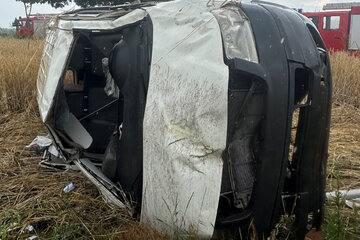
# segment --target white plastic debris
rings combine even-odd
[[[332,200],[336,198],[338,196],[345,199],[345,205],[351,208],[360,208],[360,189],[352,189],[350,190],[342,190],[331,192],[327,192],[326,195],[327,200]]]
[[[47,137],[43,136],[37,136],[30,144],[25,147],[31,150],[39,153],[41,152],[47,148],[52,144],[52,140]]]
[[[353,189],[351,190],[340,190],[338,191],[341,197],[345,198],[347,200],[358,198],[360,198],[360,189]],[[328,192],[326,193],[326,197],[328,200],[332,200],[332,199],[336,198],[337,194],[337,192],[335,191],[333,192]]]
[[[24,229],[28,231],[28,232],[32,232],[34,229],[35,228],[31,225],[29,225]]]
[[[60,158],[62,157],[58,155],[60,155],[58,151],[54,145],[52,145],[48,148],[48,152],[54,156],[56,157],[60,157]]]
[[[357,199],[349,200],[345,200],[345,203],[348,207],[353,208],[360,208],[360,198],[355,198]]]
[[[106,77],[106,84],[104,88],[105,93],[109,96],[111,96],[115,98],[118,98],[119,96],[119,89],[115,82],[115,81],[112,76],[109,69],[109,58],[104,58],[103,57],[102,62],[103,71]]]
[[[33,240],[39,238],[35,235],[28,237],[27,240]]]
[[[75,188],[74,184],[72,182],[68,184],[63,190],[65,193],[68,193],[74,190]]]

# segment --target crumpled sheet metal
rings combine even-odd
[[[153,52],[149,86],[144,121],[144,133],[143,192],[141,223],[148,224],[154,228],[174,236],[180,233],[189,232],[197,234],[201,237],[209,238],[213,234],[219,200],[223,165],[221,154],[226,146],[228,82],[229,74],[228,68],[223,61],[222,39],[218,23],[215,18],[208,10],[204,1],[195,1],[179,0],[174,2],[163,3],[148,9],[154,27]]]
[[[55,27],[52,27],[47,34],[43,55],[40,66],[38,75],[37,86],[37,99],[39,107],[39,112],[44,123],[47,118],[53,103],[53,101],[59,81],[61,78],[66,65],[66,62],[71,49],[71,45],[73,41],[73,36],[72,32],[62,31]]]
[[[93,20],[83,21],[85,20],[79,21],[71,21],[61,20],[59,24],[59,28],[66,30],[72,31],[72,29],[90,29],[94,31],[101,30],[109,30],[114,29],[130,24],[135,23],[143,19],[147,16],[147,12],[145,10],[141,9],[135,9],[135,10],[121,17],[114,20],[115,21],[107,20]]]

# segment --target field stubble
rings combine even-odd
[[[137,222],[128,218],[124,212],[110,208],[102,199],[95,187],[80,175],[69,172],[50,172],[40,168],[38,164],[40,157],[23,148],[37,135],[47,134],[39,119],[36,101],[36,81],[43,45],[43,41],[0,38],[0,168],[0,236],[11,238],[37,234],[41,238],[67,239],[72,238],[115,239],[120,237],[124,239],[157,239],[165,237],[152,230],[139,227]],[[333,74],[333,101],[328,168],[328,190],[360,188],[360,114],[359,110],[360,102],[360,59],[343,52],[333,53],[331,59]],[[345,208],[341,208],[342,218],[347,219],[349,231],[356,232],[349,224],[353,220],[351,211]],[[76,189],[70,194],[64,194],[61,189],[70,182],[74,182]],[[29,233],[24,229],[29,225],[34,226],[36,233]],[[329,202],[330,215],[333,208]]]
[[[104,202],[96,188],[80,174],[69,172],[60,172],[46,171],[38,165],[41,157],[23,148],[28,144],[38,135],[45,135],[46,132],[39,118],[36,100],[36,79],[42,52],[43,41],[0,38],[0,239],[24,238],[28,236],[37,235],[41,239],[165,239],[162,235],[150,229],[140,227],[137,222],[128,217],[126,212],[112,208]],[[70,182],[74,182],[75,190],[68,194],[63,194],[62,189]],[[36,229],[32,232],[27,232],[26,227],[30,225]]]

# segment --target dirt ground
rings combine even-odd
[[[95,187],[85,178],[80,174],[72,172],[56,172],[45,170],[38,165],[41,157],[25,149],[26,145],[30,143],[36,135],[47,135],[45,130],[37,116],[26,112],[20,113],[3,114],[0,119],[0,216],[5,216],[12,212],[14,216],[19,215],[20,219],[9,232],[9,236],[15,237],[32,235],[23,230],[29,225],[35,226],[37,236],[45,238],[57,236],[80,237],[86,238],[91,237],[105,239],[120,235],[123,239],[144,238],[142,237],[157,239],[162,236],[155,232],[140,228],[136,222],[128,218],[126,214],[116,209],[112,209],[105,203]],[[333,106],[332,115],[328,169],[328,190],[334,190],[339,187],[334,176],[334,169],[338,168],[341,179],[340,184],[340,189],[360,188],[360,114],[357,109],[348,105]],[[69,194],[63,194],[62,189],[70,182],[75,183],[75,190]],[[313,240],[322,239],[322,233],[311,232],[307,237]],[[10,219],[2,219],[3,222]]]
[[[126,212],[117,209],[113,209],[105,203],[98,191],[87,179],[80,174],[73,172],[50,171],[38,166],[42,157],[24,148],[38,135],[47,135],[45,130],[37,116],[27,113],[12,113],[0,116],[0,239],[24,239],[31,236],[37,236],[41,239],[165,239],[162,235],[150,229],[140,227],[138,222],[128,217]],[[68,194],[63,193],[63,188],[70,182],[74,183],[76,189]],[[34,227],[35,231],[29,232],[25,229],[30,225]]]
[[[29,151],[24,148],[38,135],[47,135],[40,121],[37,111],[36,99],[36,78],[41,57],[43,41],[6,38],[0,38],[0,222],[0,239],[25,239],[31,236],[36,236],[40,239],[166,239],[166,237],[151,229],[140,227],[137,221],[128,217],[126,213],[120,210],[112,208],[105,203],[96,188],[82,175],[72,172],[48,171],[39,166],[40,156]],[[360,188],[360,110],[360,84],[360,58],[355,58],[344,51],[332,55],[334,93],[330,138],[328,168],[327,190],[348,189]],[[324,227],[331,239],[348,239],[346,233],[352,232],[355,239],[360,239],[360,229],[356,223],[360,218],[355,216],[352,210],[340,203],[328,202],[326,206],[328,211]],[[63,193],[62,189],[70,182],[74,182],[75,190],[68,194]],[[316,240],[323,238],[320,232],[311,232],[307,237]],[[35,230],[28,232],[27,226],[33,226]],[[179,236],[179,238],[186,238],[190,236]],[[334,226],[335,230],[327,226]]]

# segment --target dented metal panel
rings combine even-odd
[[[63,31],[59,30],[55,25],[48,32],[42,59],[38,75],[37,88],[37,99],[39,107],[40,114],[43,121],[45,122],[51,109],[53,103],[53,99],[60,79],[63,74],[68,56],[71,50],[71,45],[73,40],[73,36],[72,32]]]
[[[91,29],[92,31],[101,30],[109,30],[118,28],[122,26],[131,24],[139,21],[146,17],[147,13],[145,10],[141,9],[137,9],[133,11],[112,21],[110,20],[98,20],[94,19],[85,21],[61,21],[59,25],[59,28],[66,30],[79,29]]]
[[[91,164],[89,164],[89,160],[85,159],[80,159],[73,162],[75,163],[75,164],[82,172],[99,190],[103,195],[105,201],[116,206],[120,208],[127,209],[125,208],[129,209],[129,207],[125,205],[125,203],[120,200],[118,195],[117,197],[112,193],[109,190],[105,185],[112,185],[111,181],[106,179],[106,177],[102,176],[103,182],[100,181],[91,174],[89,170],[85,168],[91,166]]]
[[[144,121],[143,197],[141,223],[150,225],[159,230],[165,230],[171,235],[183,232],[191,232],[203,237],[211,237],[213,233],[219,199],[223,164],[221,154],[226,145],[228,83],[229,71],[223,60],[222,41],[219,26],[215,18],[208,10],[204,2],[198,1],[176,1],[171,3],[160,4],[148,10],[154,26],[153,53],[149,86]]]

